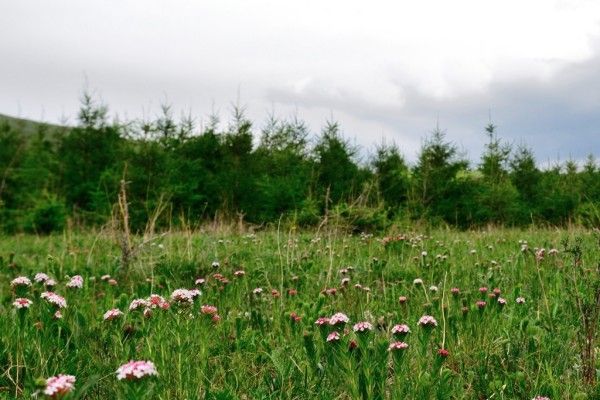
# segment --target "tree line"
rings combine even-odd
[[[464,228],[493,224],[512,226],[535,224],[562,225],[574,223],[590,226],[600,225],[600,168],[591,154],[583,166],[571,160],[540,169],[531,149],[523,145],[514,147],[502,141],[491,122],[483,131],[488,140],[478,163],[471,163],[438,127],[425,139],[414,163],[409,164],[396,144],[380,144],[368,159],[360,159],[360,150],[343,137],[338,123],[329,120],[314,139],[305,123],[298,118],[281,119],[271,115],[262,130],[256,129],[241,107],[233,107],[231,118],[224,125],[214,114],[204,126],[198,127],[190,116],[175,119],[169,106],[162,106],[159,115],[149,120],[109,121],[107,107],[86,93],[82,97],[77,126],[66,128],[39,124],[35,134],[25,134],[16,126],[0,121],[0,230],[9,233],[25,231],[43,233],[63,230],[67,223],[82,227],[103,225],[113,214],[121,183],[125,181],[131,226],[140,231],[152,217],[158,226],[192,225],[215,219],[239,220],[258,225],[287,221],[302,226],[318,225],[325,216],[337,218],[356,230],[379,230],[395,223],[410,224],[416,221],[434,225],[444,224]]]

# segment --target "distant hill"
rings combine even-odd
[[[7,122],[11,127],[13,129],[27,136],[35,135],[39,131],[40,127],[45,125],[50,131],[54,132],[65,129],[70,129],[64,126],[20,118],[0,114],[0,123]]]

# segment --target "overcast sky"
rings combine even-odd
[[[513,144],[526,143],[534,148],[540,162],[584,158],[591,150],[600,155],[600,0],[481,0],[361,1],[339,0],[265,1],[235,0],[193,1],[171,0],[1,0],[0,5],[0,113],[54,122],[66,118],[74,124],[80,92],[85,82],[101,96],[113,112],[128,118],[156,115],[160,103],[166,99],[178,110],[188,110],[201,121],[214,109],[225,118],[238,95],[259,130],[270,111],[283,117],[297,113],[316,133],[331,116],[340,122],[345,136],[368,149],[383,140],[397,143],[408,158],[413,160],[424,136],[439,122],[449,137],[476,160],[484,141],[483,128],[491,114],[500,135]]]

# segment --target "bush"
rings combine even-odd
[[[48,234],[54,232],[62,231],[65,226],[67,212],[63,202],[55,199],[49,199],[41,203],[37,204],[32,210],[25,227],[26,231],[42,234]]]

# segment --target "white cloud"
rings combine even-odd
[[[296,109],[316,128],[332,113],[341,120],[346,131],[361,144],[369,144],[385,135],[405,144],[414,153],[422,135],[451,100],[463,104],[471,98],[486,102],[481,111],[494,104],[490,95],[498,85],[510,86],[515,82],[536,82],[553,86],[564,69],[594,58],[600,23],[600,2],[588,0],[546,0],[366,1],[336,0],[277,1],[89,0],[22,0],[0,3],[0,112],[39,118],[42,107],[47,120],[56,120],[64,114],[75,115],[78,94],[86,75],[92,87],[98,88],[113,110],[138,117],[150,103],[155,104],[166,94],[178,109],[190,107],[195,114],[208,114],[214,101],[222,110],[236,97],[239,88],[254,117],[261,118],[271,107],[288,114]],[[417,99],[432,106],[410,104]],[[418,130],[414,127],[427,121],[431,123]]]

